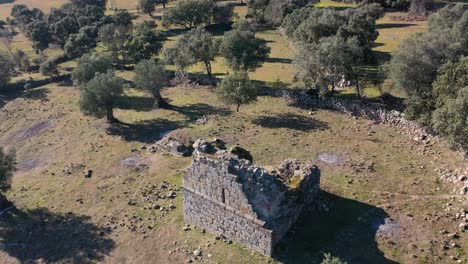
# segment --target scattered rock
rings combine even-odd
[[[85,170],[84,177],[87,178],[91,178],[93,174],[93,170],[87,170],[86,172]]]
[[[166,136],[160,140],[148,149],[152,153],[153,153],[158,151],[167,153],[178,156],[189,156],[191,153],[190,149],[187,147],[182,143],[176,139],[170,136]]]

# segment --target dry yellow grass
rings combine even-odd
[[[69,0],[16,0],[12,3],[0,4],[0,19],[4,19],[8,16],[9,16],[11,9],[15,4],[22,4],[26,5],[31,8],[38,8],[46,12],[50,11],[51,8],[57,7],[68,1]]]

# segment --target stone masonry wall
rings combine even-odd
[[[184,178],[183,190],[184,200],[184,216],[186,223],[194,225],[214,233],[222,235],[229,239],[252,248],[265,255],[272,256],[274,247],[284,236],[300,215],[303,209],[312,205],[316,199],[319,191],[319,170],[311,164],[303,164],[293,160],[287,160],[278,168],[278,172],[270,173],[224,150],[213,153],[207,153],[195,147],[192,164],[186,171]]]

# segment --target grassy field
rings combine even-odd
[[[414,258],[451,263],[445,259],[438,260],[436,256],[445,257],[441,247],[447,237],[437,231],[445,229],[452,233],[458,224],[450,219],[460,205],[457,197],[450,195],[452,188],[436,179],[435,167],[453,167],[463,160],[440,144],[422,146],[402,136],[396,130],[362,119],[354,120],[345,115],[328,111],[318,111],[312,116],[308,111],[289,106],[283,99],[261,97],[255,104],[244,106],[238,114],[217,100],[209,87],[178,87],[165,90],[164,95],[174,106],[173,110],[152,110],[149,96],[130,89],[118,104],[116,116],[130,125],[109,126],[101,120],[83,117],[77,108],[78,92],[76,88],[48,85],[31,91],[7,103],[1,110],[0,141],[3,146],[17,148],[19,169],[14,178],[12,190],[7,193],[19,208],[12,226],[1,226],[0,235],[6,243],[28,243],[3,248],[0,258],[9,262],[18,259],[24,262],[36,259],[80,262],[87,260],[115,263],[143,263],[158,258],[162,263],[187,261],[193,250],[200,247],[206,256],[201,263],[246,263],[271,261],[246,249],[214,240],[214,236],[195,230],[183,232],[181,199],[154,199],[144,193],[166,193],[158,187],[165,181],[179,194],[182,173],[191,159],[152,154],[141,148],[157,140],[161,134],[178,128],[174,135],[185,140],[200,138],[222,137],[229,144],[239,143],[250,150],[257,164],[274,167],[287,157],[315,161],[322,170],[323,201],[331,210],[305,216],[280,247],[274,262],[295,263],[320,259],[321,253],[329,251],[354,263],[367,263],[371,261],[412,263]],[[35,223],[41,219],[66,218],[56,226],[60,233],[55,237],[42,237],[41,232],[52,227]],[[85,235],[102,234],[95,240],[71,239],[69,232],[80,227]],[[340,157],[343,163],[327,164],[316,159],[323,152],[332,153]],[[397,229],[389,233],[376,230],[388,218],[392,218]],[[177,208],[168,212],[150,209],[155,202],[167,208],[172,202]],[[209,114],[215,114],[206,125],[194,125],[196,119]],[[424,149],[439,153],[436,158],[422,154]],[[88,179],[82,175],[85,169],[92,169],[93,175]],[[461,236],[456,242],[466,246],[466,236]],[[136,160],[136,164],[124,165],[129,158]],[[63,238],[62,246],[56,247],[55,241]],[[65,247],[75,254],[64,253]],[[15,227],[22,232],[12,233]],[[27,218],[28,213],[37,217]],[[447,253],[457,254],[455,250]]]
[[[0,19],[4,19],[9,16],[12,7],[16,4],[22,4],[26,5],[31,8],[38,8],[44,11],[44,12],[48,12],[51,8],[57,7],[64,3],[68,1],[69,0],[42,0],[44,1],[36,0],[12,0],[11,3],[6,3],[0,4]]]
[[[12,189],[6,193],[18,208],[0,217],[0,263],[186,263],[191,260],[197,263],[319,263],[325,251],[354,263],[453,263],[457,259],[466,260],[468,237],[466,233],[454,234],[459,223],[453,216],[463,208],[467,210],[464,198],[452,194],[453,186],[438,179],[436,168],[455,169],[464,159],[441,143],[418,143],[402,135],[400,131],[333,111],[312,111],[291,106],[284,98],[260,97],[256,103],[241,107],[240,113],[216,99],[211,86],[180,86],[164,89],[163,96],[174,106],[168,110],[153,110],[150,96],[134,89],[127,89],[116,105],[115,116],[126,124],[109,126],[104,120],[83,116],[78,109],[79,92],[77,88],[52,83],[20,94],[0,97],[0,146],[17,150],[18,170],[14,176]],[[322,210],[305,214],[279,247],[275,258],[266,258],[239,245],[222,243],[212,235],[197,230],[183,231],[182,198],[180,192],[183,171],[190,163],[191,159],[148,152],[147,147],[168,132],[186,142],[200,138],[222,138],[230,145],[238,143],[251,151],[255,163],[264,166],[275,166],[288,157],[313,161],[321,168]],[[294,68],[290,61],[294,52],[285,40],[275,29],[257,33],[259,37],[265,38],[272,49],[271,59],[255,72],[251,73],[252,78],[273,85],[292,85]],[[413,32],[425,30],[425,22],[392,21],[393,14],[388,14],[378,22],[380,35],[374,51],[389,53],[396,49],[399,42]],[[228,70],[220,58],[213,67],[215,74],[223,76]],[[324,153],[337,156],[339,163],[326,163],[317,158]],[[134,8],[134,1],[112,0],[120,8]],[[23,38],[14,43],[30,52],[27,41]],[[206,115],[211,116],[205,125],[197,125],[195,121]],[[132,72],[118,72],[119,76],[131,80]],[[196,259],[192,253],[196,249],[200,249],[204,257]],[[176,199],[165,198],[168,191],[176,191]],[[321,2],[320,6],[343,5],[335,2]],[[203,72],[202,66],[196,65],[190,71]],[[236,11],[242,16],[246,7],[236,7]],[[83,175],[90,169],[93,173],[89,179]],[[14,80],[30,77],[22,74]],[[38,74],[32,74],[35,79],[43,78]],[[151,19],[142,15],[138,20]],[[455,242],[457,247],[445,247]],[[73,60],[65,65],[73,67]],[[154,209],[156,204],[164,209]]]

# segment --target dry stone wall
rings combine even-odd
[[[217,234],[222,235],[229,239],[254,249],[265,255],[271,256],[275,245],[281,240],[300,215],[303,209],[313,207],[319,193],[320,173],[317,167],[309,163],[304,164],[294,160],[287,160],[274,172],[268,172],[224,150],[215,150],[210,152],[211,147],[206,147],[208,143],[198,141],[194,145],[193,162],[186,171],[182,190],[184,198],[184,217],[187,224],[191,224]]]

